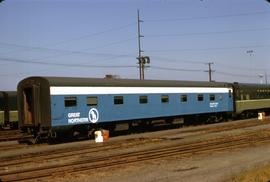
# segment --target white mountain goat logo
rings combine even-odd
[[[93,108],[89,110],[89,116],[88,114],[89,120],[91,123],[96,123],[98,121],[99,117],[99,113],[97,109],[95,108]]]

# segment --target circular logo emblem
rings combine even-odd
[[[99,113],[97,109],[95,108],[93,108],[89,110],[89,114],[88,115],[89,121],[92,123],[96,123],[98,121],[99,117]]]

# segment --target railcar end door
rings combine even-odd
[[[40,90],[39,86],[34,85],[31,87],[24,88],[23,93],[23,124],[26,125],[38,126],[41,122],[40,111]]]

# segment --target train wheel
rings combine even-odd
[[[24,142],[27,143],[29,145],[37,144],[41,143],[40,137],[38,136],[35,137],[30,139],[28,139]]]
[[[47,142],[50,144],[55,144],[57,140],[57,133],[53,131],[50,131],[47,136]]]
[[[94,132],[97,130],[94,128],[90,128],[92,129],[88,130],[87,135],[89,139],[93,139],[95,136]]]

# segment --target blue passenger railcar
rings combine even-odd
[[[196,115],[207,116],[212,115],[222,117],[232,112],[234,108],[233,101],[233,90],[231,84],[224,83],[204,82],[182,81],[137,80],[117,79],[101,79],[79,78],[43,77],[30,77],[21,81],[18,85],[19,116],[20,126],[23,131],[29,131],[36,135],[44,133],[54,136],[57,132],[64,131],[75,131],[83,128],[89,130],[95,126],[100,126],[120,122],[147,121],[163,118],[163,119]]]

